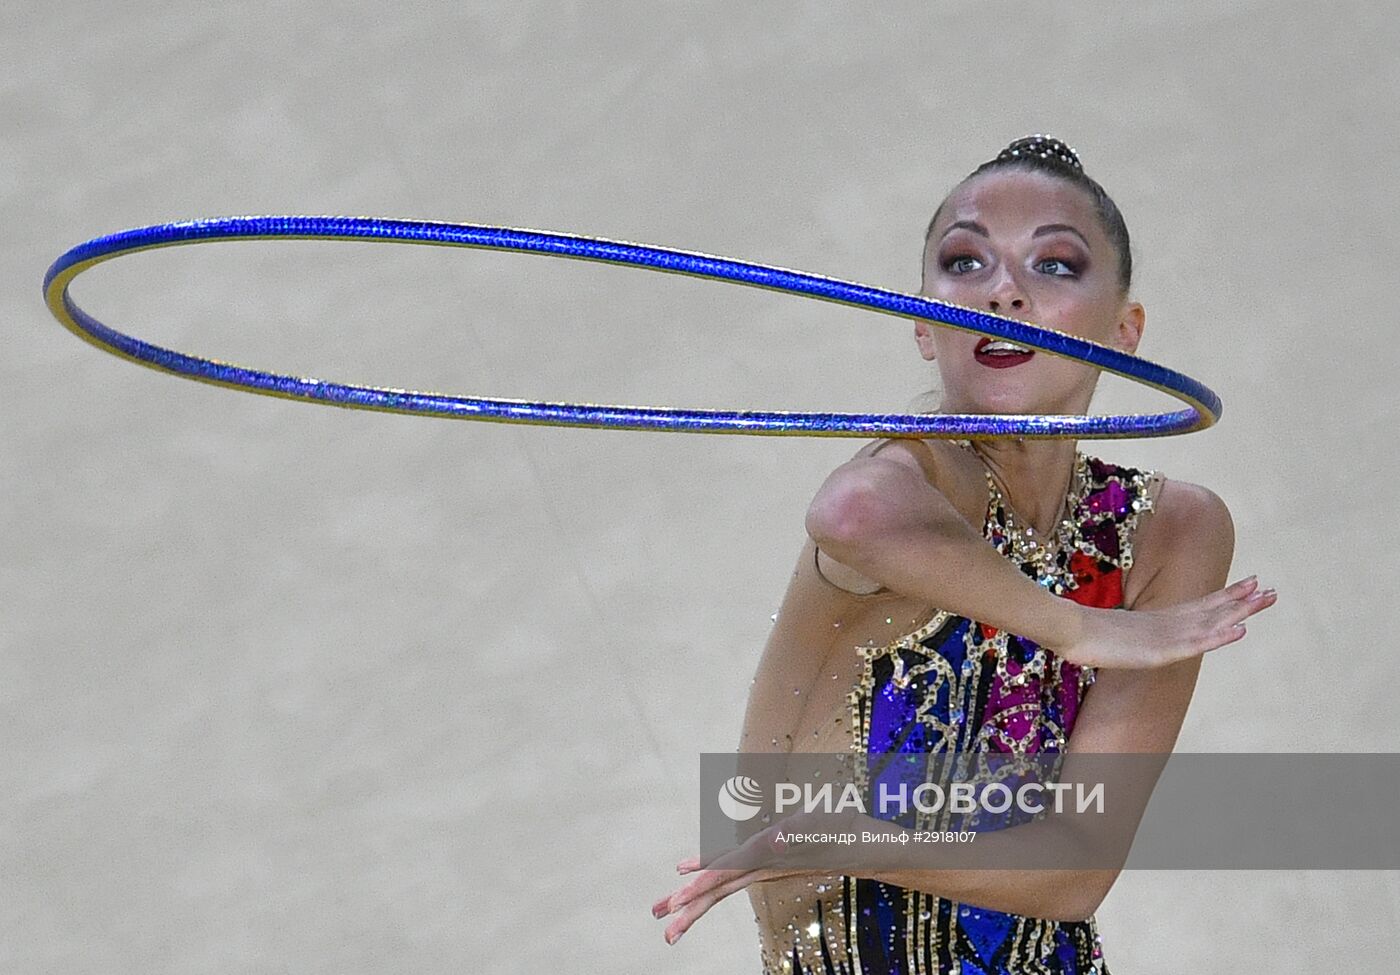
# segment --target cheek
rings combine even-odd
[[[970,359],[977,343],[982,339],[981,335],[966,332],[945,326],[935,325],[933,341],[936,355],[948,361],[957,361],[963,359]]]
[[[1097,383],[1103,372],[1097,367],[1081,361],[1045,353],[1037,353],[1039,376],[1046,387],[1065,391]],[[1092,336],[1079,336],[1096,341]]]
[[[1049,328],[1102,344],[1108,344],[1114,332],[1113,309],[1109,308],[1101,301],[1091,297],[1074,295],[1045,295],[1043,301],[1037,303],[1037,321]]]
[[[923,293],[928,297],[948,303],[975,306],[976,302],[975,293],[971,287],[965,284],[960,286],[958,280],[941,275],[937,275],[931,279]]]

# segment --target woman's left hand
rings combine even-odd
[[[681,912],[664,932],[668,944],[673,944],[702,916],[719,901],[756,883],[799,877],[827,877],[832,871],[801,867],[763,867],[725,868],[721,866],[700,870],[701,858],[693,857],[680,862],[676,869],[682,874],[700,871],[691,882],[653,904],[652,913],[657,920]],[[765,852],[770,856],[782,853],[785,847],[779,836],[783,831],[801,832],[813,829],[819,822],[821,831],[830,832],[848,828],[867,817],[847,813],[823,814],[795,814],[750,837],[736,849],[718,858],[716,864],[733,863],[737,859],[749,863],[762,862]],[[815,844],[806,844],[808,854]]]
[[[820,872],[804,869],[756,868],[727,870],[715,869],[701,870],[691,882],[656,902],[652,908],[653,916],[659,919],[681,912],[665,930],[667,944],[673,944],[701,917],[716,903],[754,883],[818,874]],[[683,874],[693,872],[699,868],[699,858],[693,858],[678,863],[677,871]]]

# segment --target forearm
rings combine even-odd
[[[1085,919],[1093,913],[1116,878],[1118,870],[1065,867],[1026,869],[983,867],[940,868],[921,865],[936,861],[940,852],[949,846],[907,843],[884,848],[918,852],[907,858],[918,865],[889,864],[850,871],[853,875],[989,909],[1031,917],[1071,921]],[[1072,850],[1078,838],[1059,820],[1052,817],[997,830],[979,830],[969,842],[976,846],[979,860],[1010,862],[1043,860],[1048,849]],[[872,831],[914,833],[891,822],[868,818]],[[886,862],[899,854],[884,854]],[[1076,857],[1067,854],[1062,859],[1072,860]]]
[[[808,531],[824,552],[892,590],[924,601],[931,605],[1025,637],[1051,649],[1069,643],[1079,629],[1082,606],[1055,596],[998,553],[961,515],[941,493],[929,487],[916,512],[900,512],[867,495],[853,492],[843,498],[838,511],[809,511]]]

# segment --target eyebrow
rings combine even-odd
[[[1040,226],[1033,232],[1032,237],[1037,238],[1052,233],[1062,231],[1072,233],[1080,238],[1086,247],[1090,247],[1089,243],[1082,233],[1072,226],[1061,223],[1053,223]],[[961,220],[953,223],[945,230],[944,237],[954,229],[966,229],[986,237],[990,237],[986,228],[978,222],[969,220]]]

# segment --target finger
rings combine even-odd
[[[1214,608],[1249,596],[1258,587],[1258,580],[1257,575],[1253,575],[1194,600],[1195,605],[1202,608]]]
[[[1238,617],[1235,622],[1241,621],[1273,605],[1277,599],[1277,592],[1269,591],[1254,593],[1247,599],[1242,602],[1239,609],[1235,615]]]
[[[1252,593],[1246,601],[1250,608],[1251,615],[1271,606],[1277,601],[1278,595],[1275,589],[1270,588]]]
[[[652,905],[652,913],[655,918],[659,919],[673,913],[683,907],[695,893],[697,880],[662,897]]]
[[[1272,589],[1253,593],[1249,597],[1227,606],[1222,618],[1229,625],[1241,622],[1256,613],[1272,605],[1276,601],[1277,595]]]
[[[653,904],[653,915],[658,918],[668,915],[682,908],[709,886],[719,882],[722,878],[715,871],[703,871],[687,884]]]
[[[732,878],[705,892],[686,904],[682,912],[665,930],[665,938],[668,944],[674,945],[685,932],[716,903],[736,890],[741,889],[750,881]]]
[[[1210,641],[1205,651],[1213,650],[1237,641],[1246,635],[1246,626],[1242,623],[1236,623],[1219,631],[1217,636]]]
[[[704,897],[710,889],[724,882],[725,878],[706,872],[698,877],[696,881],[677,891],[653,907],[653,916],[659,919],[678,912],[683,912]]]
[[[716,903],[733,893],[743,889],[756,879],[760,871],[748,871],[742,876],[728,879],[691,901],[682,913],[666,930],[665,936],[668,943],[674,945],[685,932]]]
[[[1192,628],[1188,637],[1173,647],[1165,648],[1155,666],[1175,663],[1181,660],[1201,655],[1233,641],[1243,635],[1238,628],[1244,624],[1228,618],[1223,619],[1218,615],[1198,620],[1197,624]]]
[[[701,899],[715,889],[731,883],[740,883],[742,887],[754,881],[754,875],[767,871],[772,873],[771,868],[752,866],[751,867],[726,870],[707,869],[700,872],[687,884],[673,893],[666,899],[655,904],[653,914],[658,917],[681,910],[688,905]],[[656,908],[664,906],[663,914],[655,914]]]

